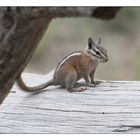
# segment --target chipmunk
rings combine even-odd
[[[55,70],[53,78],[49,81],[41,85],[33,87],[28,87],[24,82],[21,76],[17,79],[17,83],[20,88],[28,92],[32,92],[36,91],[41,90],[51,85],[59,85],[66,88],[69,92],[80,92],[85,90],[87,89],[81,86],[80,87],[76,87],[77,81],[82,78],[85,80],[87,86],[92,87],[93,87],[97,84],[95,80],[94,82],[94,77],[96,69],[99,63],[104,63],[108,61],[107,51],[101,44],[101,38],[99,38],[99,40],[95,42],[93,41],[91,37],[89,38],[88,39],[88,43],[86,47],[83,51],[76,51],[71,53],[67,55],[61,60],[59,62]]]

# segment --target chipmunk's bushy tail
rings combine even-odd
[[[45,83],[38,86],[30,87],[25,84],[21,76],[16,80],[18,86],[23,90],[29,92],[33,92],[41,90],[51,85],[54,85],[54,80],[52,79],[49,81]]]

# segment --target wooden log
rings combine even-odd
[[[59,87],[50,87],[41,92],[32,93],[28,93],[20,90],[16,85],[12,88],[11,93],[6,99],[1,106],[0,113],[0,133],[83,133],[140,133],[140,81],[102,81],[101,84],[94,88],[88,87],[88,90],[80,93],[70,93],[63,89]],[[50,79],[52,76],[52,72],[45,76],[38,75],[32,74],[25,74],[23,75],[26,82],[31,86],[40,84],[40,83]]]

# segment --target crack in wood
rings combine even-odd
[[[140,131],[140,125],[120,125],[118,129],[113,130],[113,132],[123,132],[132,131],[134,129],[139,129]]]

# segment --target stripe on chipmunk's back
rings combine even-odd
[[[76,51],[74,52],[73,52],[65,56],[59,61],[55,71],[57,71],[61,66],[63,64],[70,58],[73,56],[77,56],[81,54],[82,51]]]

